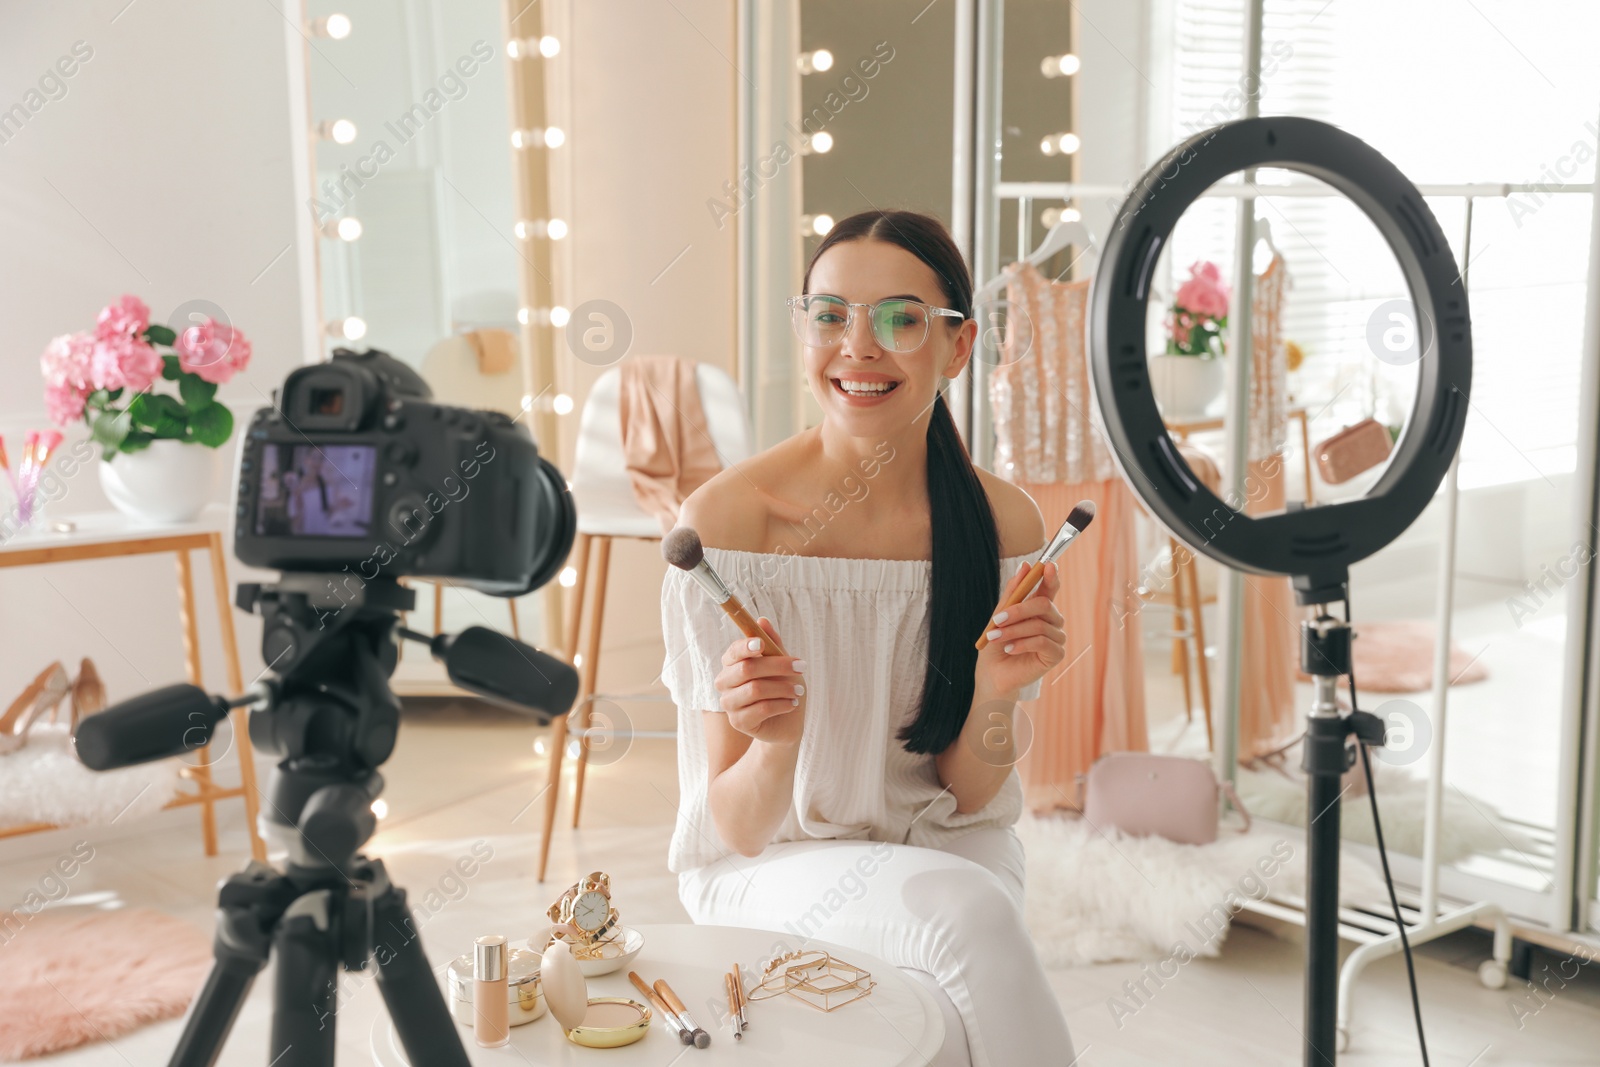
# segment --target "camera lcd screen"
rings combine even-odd
[[[256,535],[268,536],[355,537],[366,536],[371,532],[376,456],[374,445],[269,444],[263,452],[256,513]]]

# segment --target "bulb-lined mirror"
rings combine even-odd
[[[313,25],[328,35],[311,41],[310,87],[316,145],[312,212],[320,234],[321,298],[328,346],[377,347],[416,367],[441,399],[473,406],[513,407],[521,397],[516,196],[501,8],[497,0],[477,0],[447,5],[421,0],[407,0],[399,5],[340,0],[339,12],[320,13]]]

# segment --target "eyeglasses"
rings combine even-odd
[[[857,308],[867,308],[872,333],[878,344],[886,350],[903,353],[919,349],[926,339],[931,321],[937,317],[967,318],[961,312],[904,299],[891,299],[872,304],[847,302],[838,297],[818,294],[798,296],[788,299],[793,327],[800,340],[809,347],[829,347],[840,343],[853,325]]]

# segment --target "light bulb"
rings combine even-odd
[[[328,38],[334,40],[343,40],[348,37],[352,29],[352,22],[348,15],[341,13],[336,13],[313,21],[312,30],[313,35]]]
[[[389,811],[387,801],[382,798],[377,798],[371,802],[370,808],[376,818],[380,820],[385,819]]]
[[[820,154],[824,154],[830,151],[833,146],[833,136],[824,130],[808,137],[806,143],[810,151]]]
[[[581,667],[583,662],[583,655],[581,652],[575,654],[573,658],[573,665],[576,667]]]
[[[570,313],[567,308],[558,305],[549,309],[548,316],[550,325],[559,328],[564,327],[568,322],[570,318]]]
[[[321,122],[317,128],[317,134],[322,138],[340,144],[350,144],[356,139],[358,130],[355,123],[347,119],[338,119]]]
[[[831,215],[826,214],[802,215],[802,234],[810,236],[824,236],[831,230],[835,221]]]
[[[525,394],[522,399],[521,404],[521,410],[525,412],[529,411],[533,406],[535,398],[532,394]]]
[[[1045,208],[1041,215],[1041,223],[1048,228],[1064,222],[1075,222],[1081,220],[1081,214],[1078,209],[1071,207],[1057,208],[1059,207]]]
[[[552,36],[547,35],[540,38],[538,42],[538,49],[541,55],[546,58],[552,58],[560,52],[561,45],[559,40]]]
[[[324,222],[320,230],[325,236],[349,242],[357,241],[364,231],[359,219],[349,216]]]
[[[1068,77],[1077,73],[1081,66],[1080,60],[1076,55],[1069,53],[1063,55],[1047,57],[1041,62],[1041,70],[1044,76],[1048,78]]]
[[[566,236],[568,228],[564,220],[558,219],[519,220],[514,226],[514,233],[520,239],[539,238],[546,237],[552,240],[560,240]]]
[[[523,307],[518,309],[517,315],[517,319],[520,325],[526,326],[530,324],[531,313],[529,308]]]
[[[797,66],[802,74],[808,74],[824,72],[832,68],[834,57],[830,51],[825,49],[819,49],[814,51],[801,53],[797,58]]]
[[[548,752],[548,747],[544,738],[540,737],[535,740],[533,747],[535,755],[542,756]]]
[[[1057,150],[1056,143],[1053,137],[1044,137],[1040,143],[1040,151],[1046,156],[1053,156],[1057,154]]]
[[[511,136],[513,147],[518,149],[538,147],[558,148],[564,143],[564,132],[558,127],[522,129],[514,130]]]
[[[561,393],[555,396],[552,401],[552,410],[558,415],[563,415],[568,414],[574,409],[574,403],[573,399],[569,394]]]
[[[1068,132],[1058,135],[1057,140],[1058,147],[1061,153],[1070,155],[1078,151],[1081,145],[1080,138],[1076,134]]]
[[[507,41],[505,47],[507,56],[513,60],[521,58],[523,52],[521,39],[514,38]]]
[[[564,568],[559,575],[559,583],[561,587],[570,588],[575,586],[577,578],[576,568],[568,566]]]
[[[354,341],[362,338],[367,333],[367,325],[364,320],[356,316],[349,316],[342,319],[330,322],[327,327],[328,334],[335,338]]]

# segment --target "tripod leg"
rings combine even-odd
[[[454,1019],[449,1012],[414,927],[403,889],[391,888],[372,899],[373,956],[378,964],[377,982],[385,1003],[410,1063],[432,1067],[470,1067]]]
[[[1306,920],[1305,1067],[1332,1067],[1336,1056],[1339,959],[1339,865],[1342,791],[1341,778],[1345,760],[1345,728],[1337,717],[1310,717],[1305,745],[1308,798]]]
[[[220,945],[218,958],[191,1008],[182,1034],[169,1062],[169,1067],[211,1067],[215,1064],[240,1009],[265,961],[247,959],[230,954],[224,955]]]
[[[337,985],[340,963],[338,948],[328,920],[329,894],[324,891],[303,896],[281,921],[273,946],[277,961],[273,1023],[267,1062],[332,1067],[335,1061]]]

